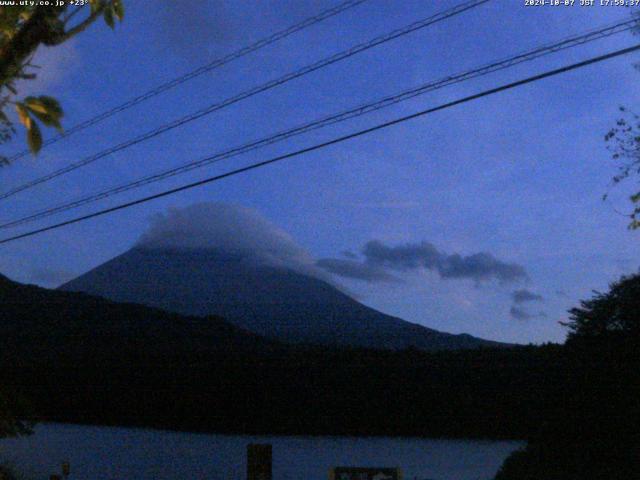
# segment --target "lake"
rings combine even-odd
[[[504,441],[436,440],[432,439],[376,437],[286,437],[198,434],[141,429],[53,424],[41,424],[36,427],[34,435],[25,438],[0,440],[0,460],[10,461],[31,478],[47,480],[49,474],[59,472],[61,461],[68,460],[71,466],[70,480],[172,480],[207,479],[244,480],[246,476],[246,446],[250,443],[269,443],[273,445],[273,471],[275,480],[284,479],[325,480],[330,466],[385,466],[402,468],[405,480],[421,479],[448,480],[476,480],[491,479],[510,452],[524,445],[524,442]]]

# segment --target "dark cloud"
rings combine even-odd
[[[319,267],[333,274],[338,276],[360,280],[372,283],[379,282],[398,282],[399,279],[390,274],[383,269],[374,265],[369,264],[353,260],[337,259],[328,258],[318,260],[316,264]]]
[[[540,302],[544,299],[542,296],[524,288],[523,289],[519,289],[512,292],[511,296],[513,303],[510,309],[510,314],[512,318],[523,321],[538,317],[546,317],[545,312],[540,312],[537,314],[532,314],[523,307],[523,304],[533,302]]]
[[[524,309],[520,307],[516,306],[512,306],[510,309],[510,316],[517,320],[528,320],[534,317]]]
[[[513,263],[507,263],[496,259],[493,255],[486,253],[478,253],[468,256],[461,256],[457,254],[451,255],[445,258],[438,270],[442,277],[447,278],[469,278],[478,282],[485,280],[496,279],[502,283],[511,283],[528,279],[526,271],[523,266]]]
[[[357,278],[371,282],[382,281],[389,281],[391,276],[390,271],[403,272],[423,269],[435,271],[444,279],[469,279],[479,282],[490,280],[497,280],[501,283],[511,283],[528,279],[527,274],[523,266],[513,263],[508,263],[497,259],[491,254],[482,252],[466,256],[458,254],[447,254],[440,251],[431,243],[425,242],[395,246],[388,246],[376,240],[367,243],[362,250],[364,261],[355,261],[355,256],[349,256],[349,261],[330,259],[321,260],[317,265],[336,275],[352,278]]]
[[[426,242],[391,247],[375,240],[367,243],[363,250],[366,262],[399,271],[413,270],[421,268],[436,271],[443,278],[471,279],[477,282],[486,280],[495,279],[503,283],[509,283],[527,279],[527,274],[523,266],[513,263],[507,263],[497,259],[493,255],[483,252],[465,256],[456,253],[450,255],[439,251],[433,244]]]
[[[517,304],[526,303],[524,302],[542,301],[543,297],[540,295],[530,291],[526,289],[520,289],[512,292],[512,297],[513,301]]]
[[[437,267],[444,257],[433,245],[427,242],[422,242],[418,244],[406,244],[401,246],[391,247],[385,245],[379,241],[374,240],[367,243],[362,250],[367,262],[395,270],[411,270],[419,268],[433,269]]]
[[[349,250],[346,250],[342,252],[342,254],[343,256],[350,259],[355,259],[359,257],[353,252]]]
[[[540,312],[536,314],[529,313],[526,309],[516,305],[513,305],[510,309],[510,313],[511,317],[517,320],[524,321],[529,320],[533,318],[546,318],[547,314],[544,312]]]
[[[197,59],[206,52],[232,40],[234,36],[235,22],[232,16],[228,12],[228,2],[217,0],[212,2],[198,1],[191,1],[177,2],[173,0],[164,0],[158,10],[159,20],[159,37],[169,51],[179,55]]]
[[[285,2],[253,2],[245,0],[200,0],[190,1],[162,0],[157,2],[157,28],[156,38],[169,52],[199,62],[211,61],[211,55],[218,56],[225,55],[232,51],[266,37],[274,33],[274,25],[279,25],[275,30],[287,27],[323,10],[327,9],[327,3],[319,0],[300,0]]]

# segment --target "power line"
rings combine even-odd
[[[195,182],[138,199],[69,220],[0,240],[0,244],[3,244],[76,223],[141,204],[217,181],[249,171],[337,144],[423,116],[527,84],[551,77],[640,50],[640,44],[612,52],[526,78],[497,87],[412,114],[379,124],[375,126],[292,152]]]
[[[491,0],[471,0],[396,30],[355,46],[280,77],[209,106],[156,128],[150,131],[55,171],[14,188],[0,195],[1,200],[92,163],[109,155],[125,149],[162,134],[248,98],[281,85],[325,67],[343,60],[382,44],[462,13],[485,3]]]
[[[162,84],[138,96],[71,127],[61,134],[51,138],[43,143],[44,148],[111,117],[134,106],[191,80],[274,43],[315,24],[323,21],[369,0],[349,0],[342,3],[280,31],[222,57],[216,59],[207,64]],[[7,159],[11,161],[21,158],[30,153],[30,150],[24,150]]]
[[[438,89],[492,73],[563,50],[627,31],[637,26],[639,20],[629,19],[581,34],[566,37],[560,41],[549,44],[460,73],[442,78],[382,99],[313,121],[279,133],[218,153],[214,155],[151,175],[69,202],[39,211],[6,223],[0,224],[0,228],[9,228],[44,218],[104,199],[115,195],[203,167],[305,133],[385,108],[395,104]]]

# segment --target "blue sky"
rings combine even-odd
[[[626,207],[622,189],[607,203],[600,200],[616,170],[602,138],[618,116],[618,105],[638,105],[640,73],[631,66],[638,56],[617,59],[460,106],[276,165],[88,222],[1,246],[0,271],[15,279],[50,286],[81,273],[130,248],[147,227],[150,215],[199,202],[222,202],[251,207],[286,232],[315,258],[340,258],[343,251],[359,252],[368,241],[379,240],[389,247],[428,242],[447,254],[488,253],[503,262],[522,265],[529,279],[518,283],[445,278],[429,268],[402,272],[402,282],[390,284],[338,279],[360,300],[387,313],[440,330],[514,342],[561,341],[565,334],[557,322],[565,318],[567,309],[623,274],[638,271],[640,233],[627,231],[626,220],[613,210]],[[484,6],[366,52],[97,162],[93,165],[3,201],[2,222],[158,170],[183,163],[349,107],[629,16],[629,9],[618,7],[524,7],[522,1],[496,0]],[[28,87],[28,92],[56,95],[66,109],[65,125],[73,125],[150,88],[337,3],[321,1],[128,1],[125,21],[113,32],[101,23],[65,46],[37,54],[43,68],[39,80]],[[3,191],[166,122],[363,41],[457,4],[452,1],[370,0],[364,4],[171,91],[43,151],[37,158],[25,158],[0,171]],[[623,34],[419,97],[397,106],[104,201],[100,206],[108,206],[260,160],[532,74],[635,43],[639,38]],[[512,293],[524,288],[544,298],[519,304],[532,318],[514,318]],[[93,211],[97,206],[87,206],[54,220]],[[21,137],[6,148],[11,152],[21,149]]]

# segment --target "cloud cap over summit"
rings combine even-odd
[[[140,238],[135,246],[151,249],[213,249],[265,264],[306,270],[313,267],[313,260],[310,254],[296,243],[291,236],[252,209],[242,206],[211,202],[194,204],[183,208],[172,208],[166,213],[153,216],[149,228]]]

